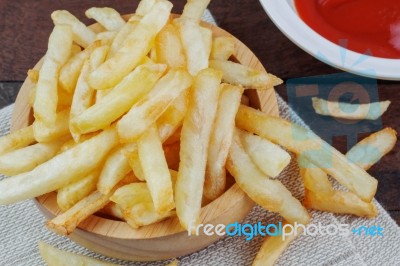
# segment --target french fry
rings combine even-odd
[[[207,163],[203,195],[209,200],[213,200],[220,196],[224,192],[226,184],[226,179],[225,164],[228,156],[229,150],[232,140],[233,132],[235,128],[235,117],[240,104],[242,94],[245,89],[241,86],[235,86],[227,84],[221,84],[221,93],[218,102],[218,107],[215,120],[212,129],[208,151]]]
[[[87,196],[91,193],[96,190],[97,182],[99,175],[99,170],[95,170],[95,171],[91,173],[87,176],[58,190],[57,193],[57,203],[60,209],[64,212],[71,208],[78,202]]]
[[[163,214],[175,208],[171,178],[159,135],[156,126],[152,125],[147,131],[147,132],[140,137],[137,143],[139,159],[140,161],[142,170],[149,189],[156,212],[160,214]]]
[[[95,32],[89,28],[69,12],[65,10],[56,10],[50,15],[55,25],[68,25],[71,27],[73,35],[73,40],[79,45],[85,48],[92,44],[96,36]]]
[[[104,31],[106,32],[101,32],[96,35],[95,42],[98,41],[100,41],[101,45],[105,45],[110,46],[112,43],[117,34],[117,32],[111,31]],[[108,53],[107,56],[108,58]]]
[[[171,69],[165,76],[161,78],[150,92],[131,108],[127,114],[118,122],[117,127],[119,136],[121,142],[131,142],[136,140],[149,126],[153,124],[177,97],[191,86],[192,82],[192,77],[184,69]]]
[[[108,152],[118,143],[118,138],[114,127],[106,130],[94,137],[74,147],[69,150],[54,157],[50,160],[42,164],[31,171],[0,181],[0,204],[9,204],[28,199],[56,190],[89,174],[92,170],[97,168],[103,161]]]
[[[39,142],[48,142],[53,141],[70,134],[69,127],[69,118],[70,110],[68,109],[57,113],[57,114],[55,123],[51,126],[47,126],[46,124],[39,120],[35,120],[33,124],[33,130],[35,139]]]
[[[36,86],[35,99],[33,106],[35,118],[41,121],[47,125],[50,125],[54,123],[56,119],[57,106],[58,102],[58,73],[60,69],[65,63],[70,56],[72,44],[72,36],[71,27],[64,25],[56,25],[53,30],[49,38],[48,49],[44,58],[43,64],[40,70],[38,82]]]
[[[51,230],[58,234],[66,236],[72,233],[80,223],[91,215],[100,210],[109,203],[110,194],[105,195],[98,191],[94,191],[88,196],[84,198],[77,203],[71,208],[65,212],[57,216],[51,220],[47,221],[46,226]]]
[[[297,231],[295,233],[289,234],[283,240],[281,235],[267,237],[261,247],[256,257],[253,262],[252,266],[271,266],[275,265],[275,264],[278,259],[291,243],[302,233],[303,229],[302,227],[297,227]]]
[[[39,250],[40,254],[48,266],[66,266],[75,265],[98,266],[117,266],[117,264],[110,263],[98,260],[90,257],[69,252],[58,249],[42,241],[39,241]]]
[[[131,173],[131,168],[127,159],[123,153],[123,145],[115,149],[107,158],[105,162],[98,181],[97,188],[101,193],[105,194],[109,194],[113,187],[115,187],[130,171]]]
[[[124,220],[123,215],[121,209],[118,205],[113,202],[110,202],[98,212],[104,214],[108,216],[112,216],[113,218],[117,218],[121,220]]]
[[[222,76],[220,72],[212,69],[203,69],[195,78],[191,91],[188,110],[183,122],[181,133],[180,161],[177,182],[175,186],[175,201],[177,214],[183,228],[187,229],[190,222],[199,223],[199,217],[201,206],[205,173],[207,158],[207,152],[213,124],[217,109],[220,90],[220,84]]]
[[[172,216],[175,215],[175,211],[170,211],[160,214],[156,211],[152,202],[143,202],[136,204],[130,208],[126,209],[123,213],[124,218],[131,227],[136,228],[156,223]]]
[[[88,59],[90,55],[96,48],[101,46],[101,41],[96,41],[92,43],[92,44],[82,51],[71,57],[71,59],[67,61],[60,71],[59,80],[59,84],[62,89],[69,93],[73,93],[75,89],[81,70],[86,59]]]
[[[234,42],[234,38],[229,36],[218,36],[220,37],[215,37],[212,41],[212,47],[210,57],[210,59],[219,60],[227,60],[231,57],[234,52],[235,46]]]
[[[80,46],[76,44],[72,44],[71,51],[71,56],[73,56],[77,54],[82,50]]]
[[[38,82],[39,76],[39,71],[35,69],[29,69],[27,73],[28,77],[31,81],[32,83],[36,84]]]
[[[86,17],[90,18],[95,20],[108,31],[116,31],[120,29],[124,26],[125,22],[123,18],[121,16],[115,9],[107,7],[93,7],[88,9],[85,13]]]
[[[70,109],[71,103],[72,105],[73,94],[71,93],[69,93],[59,88],[58,91],[58,101],[57,110],[57,114],[67,109]],[[57,118],[56,119],[57,121]]]
[[[127,159],[131,169],[133,170],[133,172],[137,178],[141,181],[145,181],[145,176],[141,165],[137,148],[137,145],[133,145],[128,148],[125,148],[123,152],[124,152],[124,154]]]
[[[155,49],[157,56],[157,62],[161,63],[166,64],[171,68],[178,67],[186,67],[186,61],[181,42],[179,36],[178,32],[172,24],[167,24],[159,33],[156,38],[155,45]]]
[[[136,14],[142,17],[149,13],[156,2],[156,0],[141,0],[138,5],[137,10],[136,8],[135,14]]]
[[[261,171],[269,177],[276,178],[290,162],[291,156],[287,152],[277,145],[272,143],[269,141],[251,133],[244,131],[240,131],[240,138],[242,142],[243,146],[245,150],[249,155],[252,160]]]
[[[6,175],[11,176],[19,174],[33,170],[37,166],[47,161],[57,154],[63,142],[58,140],[58,141],[47,143],[39,143],[29,146],[1,155],[0,156],[0,173]]]
[[[341,184],[356,194],[363,200],[367,202],[371,201],[376,192],[377,186],[377,180],[355,164],[348,161],[345,156],[325,142],[313,133],[302,127],[279,118],[269,116],[252,108],[241,105],[236,118],[236,125],[240,128],[256,134],[284,147],[319,167],[334,178]]]
[[[198,21],[200,20],[205,10],[210,2],[210,0],[188,0],[185,6],[181,16],[184,18],[191,19]]]
[[[80,115],[72,120],[71,121],[71,126],[76,128],[76,132],[80,132],[82,134],[96,131],[104,128],[108,126],[129,110],[133,104],[134,104],[151,90],[159,78],[165,70],[166,66],[164,65],[143,65],[136,68],[133,72],[128,75],[99,102],[93,105]]]
[[[329,116],[353,120],[363,120],[361,119],[370,120],[376,120],[384,114],[388,108],[391,102],[386,101],[362,104],[354,104],[342,102],[334,102],[315,97],[312,97],[312,105],[317,114],[325,116]]]
[[[204,41],[204,46],[206,50],[207,60],[210,56],[211,51],[212,49],[212,33],[211,29],[204,27],[200,27],[200,30],[202,35],[203,43]]]
[[[133,14],[125,24],[116,34],[110,46],[110,51],[107,58],[108,59],[114,56],[118,50],[122,47],[129,34],[133,32],[136,27],[139,23],[142,17],[136,14]]]
[[[114,202],[123,209],[129,208],[141,202],[152,202],[151,194],[146,183],[132,183],[121,187],[116,190],[110,198],[111,201]]]
[[[235,178],[236,182],[239,186],[251,199],[264,208],[270,211],[279,213],[284,218],[291,223],[298,222],[296,223],[307,224],[310,219],[310,217],[306,210],[301,204],[280,181],[276,180],[270,179],[258,169],[244,149],[240,140],[239,133],[235,131],[226,166],[231,175]]]
[[[201,70],[207,68],[209,64],[208,58],[209,58],[208,50],[209,50],[203,38],[202,30],[197,21],[189,19],[178,18],[174,20],[174,24],[177,29],[178,30],[186,60],[187,66],[189,73],[194,76]]]
[[[10,134],[0,137],[0,155],[25,147],[35,142],[36,141],[34,135],[33,130],[33,126],[31,125],[27,127],[26,127],[10,133]]]
[[[79,116],[91,106],[93,105],[94,101],[95,93],[93,89],[87,84],[87,79],[91,71],[95,69],[105,60],[108,50],[108,46],[100,46],[93,50],[88,60],[84,64],[82,68],[81,73],[78,79],[71,106],[70,115],[70,122],[69,127],[72,135],[76,142],[78,142],[80,137],[80,132],[75,130],[71,122],[75,118]]]
[[[35,102],[36,92],[36,85],[34,86],[30,89],[28,99],[28,103],[31,108],[33,108],[34,102]]]
[[[166,23],[169,17],[172,6],[170,2],[162,0],[156,3],[148,14],[143,17],[139,23],[127,37],[118,51],[98,68],[90,74],[88,81],[91,87],[98,89],[107,89],[115,86],[143,60],[150,50],[156,35]]]
[[[209,63],[210,67],[214,68],[223,72],[223,81],[232,84],[239,84],[243,86],[247,89],[251,89],[264,90],[271,89],[280,84],[282,84],[283,81],[277,77],[271,74],[258,70],[236,63],[230,61],[222,60],[210,60]]]

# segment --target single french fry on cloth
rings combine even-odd
[[[210,57],[210,59],[217,60],[227,60],[231,57],[234,52],[235,46],[234,42],[234,38],[229,36],[221,36],[213,38],[212,43],[212,47]]]
[[[90,257],[61,250],[58,249],[42,241],[39,241],[39,251],[41,256],[47,264],[49,266],[66,266],[75,265],[98,266],[117,266],[117,264],[110,263],[92,258]]]
[[[310,221],[310,217],[307,211],[296,198],[294,198],[289,190],[278,180],[271,179],[259,170],[245,151],[240,140],[239,133],[235,131],[226,166],[231,175],[235,178],[236,182],[239,186],[251,199],[264,208],[270,211],[279,213],[283,218],[291,223],[298,222],[296,223],[306,224]]]
[[[157,64],[159,65],[141,65],[128,75],[101,100],[89,108],[77,117],[71,120],[71,126],[76,128],[76,132],[83,134],[97,131],[106,127],[126,113],[133,105],[153,88],[157,81],[166,69],[165,65]]]
[[[60,209],[64,212],[71,208],[78,202],[82,199],[87,196],[91,193],[96,190],[98,178],[99,178],[100,171],[97,169],[85,177],[79,180],[61,188],[57,192],[57,203]]]
[[[241,97],[244,90],[243,86],[236,86],[228,84],[221,84],[221,91],[218,102],[218,107],[215,120],[212,129],[208,151],[207,163],[203,195],[209,200],[213,200],[220,196],[224,192],[226,184],[226,175],[225,164],[228,156],[229,150],[232,140],[233,133],[235,128],[235,117],[241,101]]]
[[[71,57],[63,66],[60,71],[59,78],[59,82],[60,88],[64,90],[69,93],[73,93],[75,89],[80,73],[84,63],[89,57],[90,55],[96,48],[101,46],[101,41],[96,41],[92,43],[92,44],[82,51]]]
[[[20,129],[10,133],[7,135],[0,137],[0,155],[19,149],[27,146],[34,143],[36,141],[34,136],[33,127],[31,124],[30,126],[26,127]]]
[[[0,181],[0,204],[10,204],[39,196],[58,189],[85,176],[98,167],[103,161],[110,150],[118,144],[118,137],[114,128],[109,128],[92,138],[54,157],[48,161],[40,165],[33,170],[13,177],[4,179]]]
[[[172,6],[170,2],[163,0],[159,0],[153,7],[149,13],[145,15],[126,38],[122,45],[115,54],[90,74],[88,81],[91,87],[98,90],[111,88],[116,85],[141,62],[151,49],[155,38],[157,34],[166,23],[169,17]]]
[[[252,266],[273,266],[282,254],[293,241],[303,232],[303,228],[300,226],[293,229],[294,233],[289,234],[285,235],[285,237],[283,240],[282,235],[279,235],[266,237],[263,243],[252,264]],[[289,224],[284,222],[283,225]]]
[[[183,69],[170,69],[157,83],[152,90],[130,109],[128,113],[121,118],[117,125],[118,132],[121,142],[131,142],[136,140],[148,127],[154,123],[171,104],[173,101],[192,85],[192,76]]]
[[[377,210],[373,202],[367,203],[363,201],[354,194],[349,192],[335,190],[331,184],[326,173],[316,167],[311,168],[302,168],[301,173],[306,191],[305,196],[304,203],[306,207],[318,210],[346,214],[351,214],[359,216],[371,218],[377,216]],[[365,138],[353,147],[346,155],[349,160],[367,170],[385,155],[392,150],[397,140],[396,132],[390,128],[386,128],[376,132]]]
[[[245,150],[249,155],[252,160],[261,171],[269,177],[276,178],[290,162],[291,158],[288,152],[287,152],[277,145],[267,140],[246,131],[240,131],[240,138],[242,142],[243,146]]]
[[[370,202],[376,193],[377,185],[377,180],[360,167],[353,163],[348,161],[346,157],[338,151],[325,142],[312,132],[300,126],[280,118],[270,116],[262,112],[246,106],[240,105],[236,118],[236,125],[240,128],[258,135],[284,147],[289,150],[301,156],[302,159],[307,160],[317,166],[322,168],[325,172],[329,174],[341,184],[356,194],[364,201]]]
[[[85,11],[86,18],[87,17],[95,20],[108,31],[116,31],[120,29],[124,26],[125,22],[123,18],[121,16],[115,9],[107,7],[92,7]]]
[[[71,121],[80,115],[90,107],[94,104],[95,95],[95,91],[91,88],[87,82],[87,79],[91,71],[95,69],[105,60],[109,47],[107,46],[100,46],[93,50],[90,56],[86,61],[83,66],[77,82],[71,106],[70,115],[70,121],[69,126],[71,134],[76,142],[78,142],[80,137],[80,132],[75,131],[75,128],[71,125]]]
[[[177,182],[175,186],[175,198],[176,210],[182,227],[187,230],[190,223],[198,224],[203,192],[208,147],[213,124],[217,109],[220,90],[220,84],[222,76],[220,72],[210,68],[202,70],[198,73],[194,80],[190,93],[188,110],[183,122],[181,133],[180,161]]]
[[[104,194],[108,194],[112,189],[116,185],[132,170],[126,157],[123,153],[124,146],[119,146],[113,150],[108,156],[105,162],[98,181],[97,186],[98,191]]]
[[[190,74],[194,76],[201,70],[208,68],[209,62],[209,47],[206,46],[206,42],[204,41],[201,27],[197,21],[190,19],[176,18],[173,23],[178,30],[186,60],[187,68]]]
[[[188,19],[192,19],[196,21],[200,20],[205,10],[210,2],[210,0],[188,0],[184,7],[184,9],[181,16],[184,18]]]
[[[30,171],[39,165],[47,161],[56,155],[63,143],[63,141],[58,140],[53,142],[45,143],[39,143],[6,153],[0,156],[0,173],[9,176],[15,175]]]
[[[355,104],[343,102],[334,102],[325,100],[317,97],[312,97],[312,105],[316,113],[321,115],[347,119],[354,120],[363,120],[361,119],[370,120],[375,120],[382,116],[387,110],[391,102],[387,101],[369,103],[361,104]]]
[[[48,45],[48,49],[44,58],[43,64],[40,70],[38,82],[36,85],[35,100],[33,105],[34,115],[36,119],[50,126],[56,121],[56,117],[58,100],[58,81],[59,71],[69,58],[71,53],[72,41],[72,34],[71,27],[64,25],[56,25],[50,35]]]
[[[58,113],[57,112],[56,121],[52,126],[48,126],[43,122],[39,120],[35,120],[33,124],[33,130],[35,139],[39,142],[48,142],[53,141],[70,134],[69,125],[69,119],[70,111],[71,110],[67,109]]]
[[[232,84],[239,84],[243,86],[247,89],[265,90],[273,88],[283,82],[281,79],[273,75],[260,70],[257,70],[234,62],[223,60],[210,60],[209,63],[210,67],[214,68],[223,72],[223,81]]]
[[[160,214],[163,214],[175,208],[172,183],[170,174],[167,163],[162,146],[162,143],[155,125],[149,127],[145,134],[140,137],[137,142],[139,159],[143,173],[149,189],[156,212]]]
[[[88,47],[89,45],[93,43],[96,36],[96,33],[80,21],[72,14],[68,11],[64,10],[55,10],[51,15],[52,20],[55,25],[68,25],[72,28],[73,39],[76,43],[84,48]]]
[[[157,56],[157,62],[161,63],[166,64],[171,68],[178,67],[186,67],[186,61],[184,53],[178,32],[172,24],[167,24],[160,32],[157,36],[155,42],[155,49]]]

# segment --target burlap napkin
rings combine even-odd
[[[374,219],[364,219],[347,216],[335,216],[329,213],[313,211],[313,223],[331,224],[346,223],[353,227],[362,225],[367,226],[378,225],[384,228],[384,236],[378,237],[371,237],[351,235],[347,236],[300,236],[284,253],[278,261],[277,265],[293,266],[336,265],[350,266],[369,265],[393,266],[400,265],[400,229],[378,202],[376,202],[380,215]],[[102,256],[77,245],[67,238],[56,235],[45,228],[45,220],[32,201],[27,201],[9,206],[0,206],[0,265],[11,265],[15,266],[26,265],[32,266],[45,265],[38,252],[37,241],[43,240],[59,248],[98,258],[123,265],[164,265],[168,262],[153,262],[149,263],[120,261]],[[259,249],[263,239],[258,236],[247,242],[244,237],[226,237],[198,252],[179,258],[181,265],[250,265]],[[282,173],[280,179],[292,192],[295,197],[302,199],[303,189],[296,164],[293,159],[293,163]],[[242,223],[256,223],[260,221],[264,224],[277,222],[281,219],[277,215],[267,212],[257,205]],[[13,104],[0,111],[0,136],[8,133],[10,125],[10,118],[13,108]],[[281,98],[277,95],[280,112],[282,117],[303,125],[303,123]],[[206,12],[204,20],[215,23],[210,13]]]

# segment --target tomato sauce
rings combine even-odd
[[[295,0],[295,4],[298,12],[302,20],[318,33],[327,39],[334,43],[344,46],[348,49],[364,54],[385,58],[400,59],[400,0]]]

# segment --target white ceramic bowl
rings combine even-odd
[[[400,80],[400,59],[388,59],[375,57],[351,51],[329,41],[317,33],[306,24],[299,16],[293,0],[259,0],[264,9],[273,22],[292,42],[311,55],[325,63],[337,68],[356,74],[373,78],[392,80]]]

